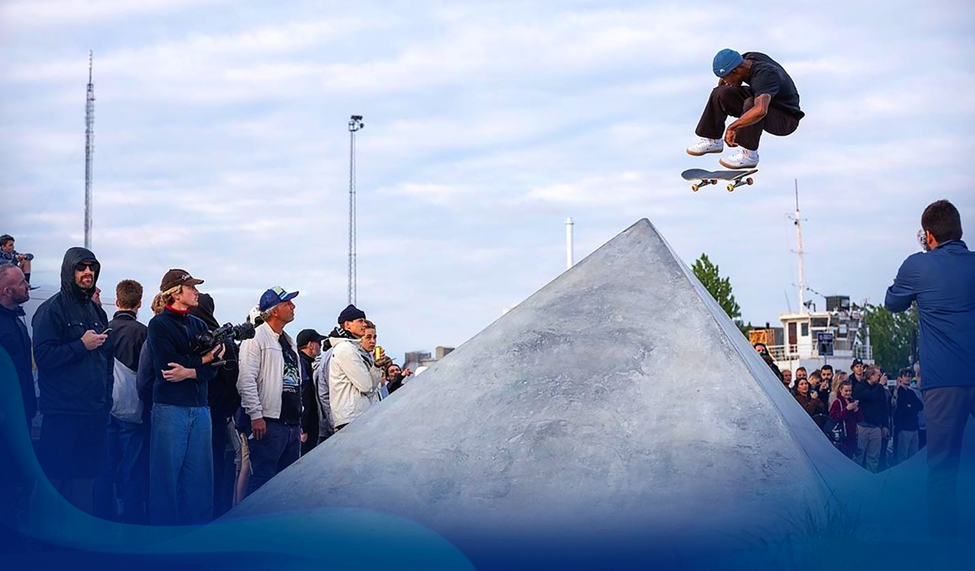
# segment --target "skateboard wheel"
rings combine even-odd
[[[750,177],[749,176],[746,180],[746,182],[748,185],[752,185],[753,183],[753,179]]]
[[[716,185],[718,183],[717,179],[711,179],[710,183],[713,185]]]
[[[735,189],[735,185],[733,184],[729,184],[727,185],[727,189],[730,193],[731,192]]]
[[[693,184],[691,187],[692,191],[697,192],[699,189],[699,185],[697,184]]]

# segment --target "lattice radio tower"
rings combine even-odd
[[[356,184],[356,163],[355,146],[356,132],[364,127],[362,115],[352,115],[348,125],[350,133],[350,167],[349,190],[349,251],[348,274],[348,304],[356,304]]]
[[[92,51],[89,49],[89,81],[87,85],[86,111],[85,174],[85,207],[84,240],[85,248],[90,250],[92,246],[91,240],[92,224],[92,175],[94,143],[94,133],[93,129],[94,115],[94,88],[92,80]]]

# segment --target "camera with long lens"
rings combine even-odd
[[[244,340],[253,338],[255,335],[255,327],[250,323],[244,323],[235,325],[228,323],[214,330],[198,334],[195,340],[195,346],[194,350],[199,354],[206,354],[215,347],[227,341],[239,342]]]

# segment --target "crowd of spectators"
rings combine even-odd
[[[798,366],[793,374],[791,369],[772,369],[801,407],[812,419],[834,446],[865,469],[875,473],[903,462],[918,452],[925,440],[925,428],[920,386],[920,367],[902,369],[894,382],[880,368],[872,365],[866,366],[858,357],[851,362],[852,377],[845,371],[835,371],[829,364],[807,373],[806,367]],[[765,358],[769,353],[763,343],[755,344],[756,351]]]
[[[39,464],[56,490],[75,507],[103,519],[135,524],[180,525],[204,523],[219,517],[274,476],[402,386],[411,371],[400,369],[377,343],[377,326],[352,304],[341,311],[328,337],[308,328],[293,337],[285,328],[294,320],[297,294],[274,286],[263,293],[244,325],[221,327],[214,315],[214,298],[198,289],[204,282],[182,269],[170,269],[161,279],[147,326],[138,320],[144,297],[143,285],[131,279],[116,284],[116,313],[110,318],[103,309],[97,285],[102,266],[93,252],[80,246],[68,249],[61,262],[61,289],[38,306],[28,330],[22,305],[30,299],[29,255],[15,253],[11,236],[3,235],[0,265],[0,340],[14,363],[22,394],[27,430],[38,410],[43,414],[36,449]],[[11,489],[31,485],[26,475],[4,470],[0,506],[5,521],[15,516]],[[34,366],[40,399],[35,398]]]

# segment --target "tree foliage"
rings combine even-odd
[[[719,271],[719,267],[711,262],[706,254],[702,253],[700,257],[693,263],[692,268],[693,273],[731,319],[741,327],[739,320],[741,314],[739,306],[735,300],[729,278],[721,278]]]
[[[869,330],[874,362],[891,375],[895,375],[900,368],[912,366],[911,344],[912,332],[918,329],[918,318],[916,306],[912,306],[907,312],[893,313],[882,306],[868,305],[864,308],[866,324]],[[866,330],[860,329],[861,342],[866,342]]]

